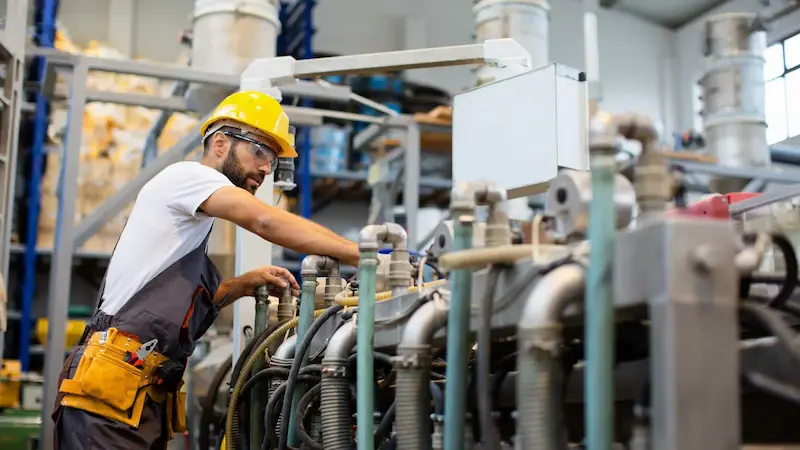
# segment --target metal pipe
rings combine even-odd
[[[517,368],[518,372],[517,402],[519,414],[517,430],[521,449],[556,450],[563,448],[565,442],[560,433],[562,390],[562,369],[557,357],[562,343],[562,329],[561,316],[565,308],[573,301],[580,299],[584,293],[586,277],[584,268],[577,264],[568,264],[555,269],[540,280],[527,299],[518,328],[518,340],[519,352]]]
[[[430,301],[422,306],[415,312],[407,323],[397,350],[398,356],[393,359],[397,373],[396,392],[396,421],[398,441],[398,448],[402,450],[426,450],[432,448],[431,435],[429,376],[431,353],[430,343],[436,331],[446,324],[448,308],[442,308],[438,302]]]
[[[331,450],[351,450],[353,446],[349,380],[347,376],[347,363],[350,351],[356,343],[357,337],[357,330],[354,322],[350,321],[342,326],[333,334],[328,343],[322,362],[321,396],[322,434],[323,448]]]
[[[359,298],[357,319],[358,329],[358,341],[357,368],[358,372],[357,387],[359,392],[357,405],[358,449],[370,450],[374,448],[373,434],[374,422],[374,362],[375,302],[377,278],[377,252],[384,243],[391,243],[394,252],[405,256],[407,265],[407,235],[404,229],[397,224],[387,223],[380,225],[370,225],[362,229],[359,235]],[[404,281],[398,276],[403,272],[401,262],[393,255],[390,267],[390,287],[398,287]],[[406,275],[410,278],[410,266]],[[392,270],[397,272],[393,277]]]
[[[588,450],[611,450],[614,436],[613,383],[614,348],[614,313],[612,275],[614,260],[615,226],[615,211],[614,194],[616,170],[615,148],[602,139],[595,143],[590,135],[590,157],[592,196],[589,212],[588,242],[591,249],[589,258],[588,281],[585,287],[586,297],[585,358],[586,362],[585,383],[587,387],[585,414]],[[660,181],[666,181],[666,170],[663,179],[658,177],[658,159],[648,160],[647,155],[660,155],[651,148],[656,136],[653,125],[634,116],[618,122],[619,130],[624,137],[641,141],[643,148],[636,169],[643,168],[646,172],[638,175],[644,187],[649,188],[640,199],[640,211],[644,214],[663,210],[669,197],[657,195]],[[666,169],[662,155],[660,164]],[[636,193],[641,194],[637,186]]]
[[[250,444],[251,448],[257,448],[263,440],[264,429],[263,416],[262,412],[265,406],[265,393],[261,384],[257,384],[252,390],[249,403],[250,409],[249,421],[250,433]],[[267,285],[257,287],[254,294],[255,301],[254,338],[263,332],[268,326],[269,312],[269,293]],[[265,363],[264,358],[260,358],[253,364],[253,370],[255,374],[264,367]]]
[[[446,371],[447,380],[445,396],[445,429],[444,444],[446,450],[465,450],[464,438],[466,403],[466,380],[468,357],[469,324],[470,318],[472,274],[471,269],[457,269],[452,272],[451,280],[452,290],[452,306],[449,310],[447,336],[448,360]],[[454,251],[468,250],[472,243],[472,236],[474,216],[474,210],[469,207],[470,201],[453,195],[450,206],[454,209]],[[474,209],[474,200],[471,201]]]

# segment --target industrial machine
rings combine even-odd
[[[232,336],[210,339],[189,361],[189,448],[334,449],[562,449],[571,446],[608,450],[616,443],[634,449],[729,450],[745,443],[800,442],[795,424],[799,413],[797,326],[800,313],[793,294],[799,280],[794,238],[773,223],[752,224],[743,213],[788,197],[766,195],[673,209],[673,183],[654,122],[638,114],[613,115],[595,111],[600,98],[595,54],[587,73],[550,63],[547,57],[547,3],[542,1],[483,1],[474,7],[482,28],[478,44],[363,55],[298,60],[261,54],[235,55],[229,68],[244,69],[239,88],[265,91],[278,98],[299,79],[455,65],[479,65],[479,86],[454,96],[453,183],[449,220],[440,225],[427,251],[415,252],[419,237],[413,220],[404,228],[392,222],[364,227],[359,236],[360,263],[357,276],[345,280],[336,261],[314,254],[302,260],[302,297],[271,299],[263,288],[252,300],[235,303]],[[762,65],[756,17],[736,15],[710,19],[707,31],[709,70],[705,77],[707,148],[735,168],[766,165],[762,93],[756,74]],[[237,271],[270,262],[270,246],[240,232],[237,236]],[[540,27],[525,47],[498,29],[508,11],[528,17]],[[388,116],[377,120],[358,138],[366,142],[389,128],[406,129],[409,142],[419,141],[419,128],[405,116]],[[406,147],[405,199],[419,197],[419,148]],[[642,150],[624,176],[617,171],[618,138],[640,141]],[[257,8],[246,11],[254,34],[271,40],[272,9]],[[520,198],[544,194],[547,210],[520,225]],[[228,20],[222,11],[199,1],[195,26],[213,28]],[[61,355],[48,355],[46,406],[54,395],[53,375],[58,372]],[[209,106],[223,93],[190,87],[190,101]],[[274,183],[287,188],[293,185],[291,161],[281,161]],[[726,192],[740,188],[719,176],[713,180]],[[316,117],[312,108],[293,108],[294,117]],[[272,184],[258,194],[272,202]],[[212,40],[195,42],[197,56]],[[270,302],[276,302],[277,316],[270,318]],[[198,69],[207,62],[198,56],[192,60]],[[586,20],[596,33],[596,18]]]
[[[794,422],[798,416],[796,326],[799,312],[792,295],[798,283],[797,254],[785,230],[749,227],[741,213],[787,196],[726,196],[727,214],[719,212],[719,199],[673,211],[672,181],[653,121],[640,115],[587,114],[586,75],[554,64],[533,70],[513,41],[500,39],[478,45],[298,61],[288,58],[257,60],[242,75],[242,86],[278,94],[280,85],[301,77],[488,61],[501,68],[492,80],[454,98],[454,182],[450,205],[451,220],[441,226],[430,250],[412,257],[407,231],[393,222],[364,227],[359,237],[360,260],[358,276],[345,281],[336,262],[324,256],[307,255],[302,265],[302,293],[296,313],[268,322],[266,290],[256,295],[253,337],[222,364],[208,388],[199,423],[199,448],[326,449],[561,449],[571,445],[606,450],[617,444],[636,449],[732,449],[744,443],[800,442]],[[547,195],[547,211],[533,219],[521,243],[515,240],[506,206],[511,199],[539,193]],[[630,180],[618,172],[619,137],[642,143]],[[783,270],[763,273],[768,261],[778,257]],[[514,151],[518,143],[537,143],[524,152]],[[495,167],[485,163],[497,156],[508,163]],[[277,301],[279,310],[291,304],[288,296]],[[424,277],[425,265],[433,268],[434,277]],[[761,295],[776,285],[778,294]],[[521,102],[526,114],[514,113]]]

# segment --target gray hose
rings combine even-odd
[[[323,447],[327,450],[349,450],[353,449],[352,417],[350,402],[351,397],[349,382],[347,375],[347,364],[350,351],[356,344],[357,337],[356,328],[352,322],[346,322],[333,335],[329,341],[322,363],[321,398],[321,404],[320,408],[322,425],[322,437]]]
[[[566,264],[545,275],[530,294],[518,326],[518,342],[519,346],[517,400],[519,415],[517,426],[521,449],[558,450],[565,446],[561,427],[562,371],[558,355],[562,342],[562,329],[561,316],[564,309],[572,302],[583,298],[585,282],[585,269],[577,264]]]
[[[403,450],[431,450],[431,438],[430,407],[431,401],[429,388],[431,353],[430,342],[437,330],[446,324],[448,309],[442,308],[440,302],[430,301],[419,308],[409,320],[397,349],[397,356],[394,360],[397,376],[395,397],[396,413],[397,448]]]

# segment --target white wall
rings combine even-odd
[[[701,51],[703,21],[710,15],[733,12],[759,12],[763,10],[757,0],[732,0],[679,29],[676,33],[676,48],[681,49],[678,56],[676,88],[678,95],[678,121],[679,129],[683,130],[692,127],[694,118],[692,86],[699,78],[703,69],[703,57]],[[800,11],[796,11],[772,24],[767,32],[768,44],[778,41],[795,33],[800,29]]]
[[[432,46],[454,45],[472,43],[474,30],[471,2],[467,0],[411,0],[402,2],[391,0],[331,0],[319,2],[314,14],[318,31],[315,41],[316,50],[343,53],[375,52]],[[669,131],[673,128],[676,118],[673,89],[674,33],[651,23],[613,10],[602,10],[599,15],[601,67],[604,97],[603,107],[614,112],[636,110],[650,115],[664,124]],[[177,38],[179,31],[189,25],[194,0],[62,0],[60,19],[76,42],[84,45],[93,38],[108,42],[118,47],[130,47],[131,55],[169,62],[176,61],[182,49]],[[582,6],[580,0],[552,0],[550,60],[579,69],[583,68]],[[474,83],[469,67],[426,70],[408,74],[413,80],[430,83],[454,91],[469,87]],[[127,31],[122,22],[126,16],[133,18],[132,36],[125,36]],[[130,5],[131,13],[121,17],[126,5]]]

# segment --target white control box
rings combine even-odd
[[[560,167],[578,170],[589,170],[588,139],[588,93],[584,75],[578,71],[558,64],[551,64],[542,68],[474,88],[454,96],[453,107],[453,178],[456,182],[479,181],[493,182],[507,190],[509,199],[528,196],[546,191],[548,184],[556,175]]]

